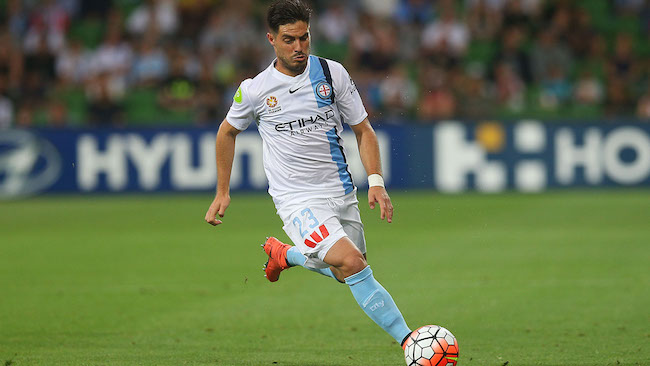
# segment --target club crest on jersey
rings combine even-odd
[[[330,98],[332,94],[332,90],[331,86],[328,82],[324,81],[319,83],[316,87],[316,91],[319,97],[325,100],[329,99]]]

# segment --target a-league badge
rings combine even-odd
[[[266,104],[271,108],[275,107],[276,106],[278,102],[276,97],[274,96],[269,96],[266,101]]]
[[[269,112],[267,113],[275,113],[281,111],[282,109],[281,105],[279,103],[278,99],[274,96],[268,96],[266,100],[266,104],[268,107],[267,111]]]

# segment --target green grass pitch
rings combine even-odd
[[[223,225],[214,229],[202,220],[212,197],[207,195],[53,196],[0,203],[0,365],[236,365],[335,366],[344,365],[404,365],[402,349],[360,310],[346,286],[300,268],[288,269],[274,285],[266,281],[261,270],[266,257],[259,245],[270,235],[286,238],[269,196],[234,194]],[[379,213],[368,209],[365,193],[359,193],[368,244],[368,258],[378,280],[391,292],[411,328],[436,323],[454,332],[460,344],[459,365],[492,366],[555,365],[650,365],[650,194],[647,190],[555,191],[546,194],[442,195],[431,192],[391,192],[396,211],[393,225],[379,220]]]

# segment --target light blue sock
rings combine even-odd
[[[365,313],[400,344],[411,331],[408,327],[403,317],[389,293],[383,288],[381,284],[374,279],[370,265],[361,271],[344,279],[349,286],[354,297]]]
[[[300,252],[296,246],[293,246],[287,250],[286,257],[287,261],[290,266],[304,266],[305,260],[306,262],[306,257]]]
[[[303,266],[306,261],[306,257],[300,252],[296,246],[292,246],[287,252],[286,256],[288,264],[292,266],[301,266],[311,271],[316,272],[329,277],[336,279],[330,268],[319,269],[313,268],[308,268]]]

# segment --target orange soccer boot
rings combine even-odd
[[[284,243],[273,237],[269,237],[263,245],[262,244],[264,250],[269,257],[267,262],[264,267],[265,277],[271,282],[276,282],[279,278],[280,272],[291,267],[287,261],[287,252],[292,246]]]

